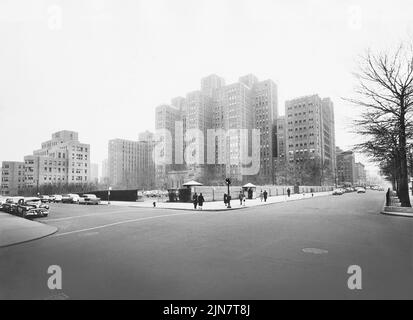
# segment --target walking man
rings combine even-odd
[[[193,199],[194,210],[198,209],[197,208],[198,202],[198,196],[196,192],[193,196],[193,197],[192,201]]]
[[[244,196],[243,192],[241,190],[239,194],[240,205],[242,205],[243,200]]]
[[[264,200],[265,203],[267,200],[268,194],[266,190],[265,189],[263,194]]]
[[[228,198],[228,197],[226,193],[224,193],[224,203],[227,208]]]
[[[198,204],[201,211],[203,208],[203,204],[205,200],[201,192],[200,195],[198,197]]]
[[[287,194],[289,198],[290,197],[291,191],[289,187],[287,190]]]
[[[263,201],[264,195],[262,191],[262,189],[260,193],[260,197],[261,203]]]

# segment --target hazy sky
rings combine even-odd
[[[20,160],[40,147],[40,143],[49,139],[52,133],[64,129],[78,131],[81,141],[92,145],[92,162],[99,162],[107,156],[107,141],[113,138],[137,139],[138,133],[147,129],[154,130],[154,109],[157,105],[169,102],[171,98],[199,88],[201,78],[212,73],[222,76],[228,83],[236,81],[241,74],[254,73],[260,80],[272,78],[278,84],[280,113],[284,115],[284,100],[315,93],[331,97],[335,104],[337,145],[346,148],[356,141],[349,132],[356,110],[340,99],[352,95],[355,82],[350,72],[357,70],[357,58],[370,47],[374,49],[390,48],[413,34],[413,1],[341,1],[217,0],[60,0],[0,0],[0,160]]]

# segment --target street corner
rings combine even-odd
[[[31,241],[43,238],[53,234],[57,232],[58,228],[56,227],[33,221],[3,213],[0,213],[0,248],[7,247]]]

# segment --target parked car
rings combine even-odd
[[[40,195],[39,198],[40,199],[42,203],[49,203],[50,201],[50,197],[47,195]]]
[[[80,196],[76,194],[67,194],[62,196],[62,203],[79,203],[79,200]]]
[[[42,198],[32,197],[27,197],[29,198],[20,199],[16,209],[16,214],[24,218],[30,219],[38,217],[47,217],[49,213],[49,207],[48,205],[43,203]]]
[[[6,202],[7,198],[5,197],[1,197],[0,195],[0,211],[3,211],[3,204]]]
[[[335,195],[343,195],[345,193],[344,189],[338,188],[336,189],[334,189],[332,194]]]
[[[366,193],[366,189],[361,187],[357,188],[357,193]]]
[[[93,194],[85,194],[82,196],[83,202],[83,204],[90,205],[88,204],[96,205],[100,204],[101,199],[97,197]],[[81,203],[80,201],[79,204]]]
[[[23,197],[10,197],[8,198],[7,198],[5,203],[4,203],[2,207],[4,212],[12,214],[16,214],[16,211],[18,203],[21,200],[25,198]]]
[[[52,198],[52,202],[57,203],[63,202],[62,201],[62,195],[53,195]]]

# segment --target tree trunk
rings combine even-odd
[[[407,160],[406,149],[406,128],[404,112],[401,113],[400,122],[399,145],[400,150],[399,153],[400,157],[399,192],[398,196],[402,207],[411,207],[409,191],[408,174]]]

